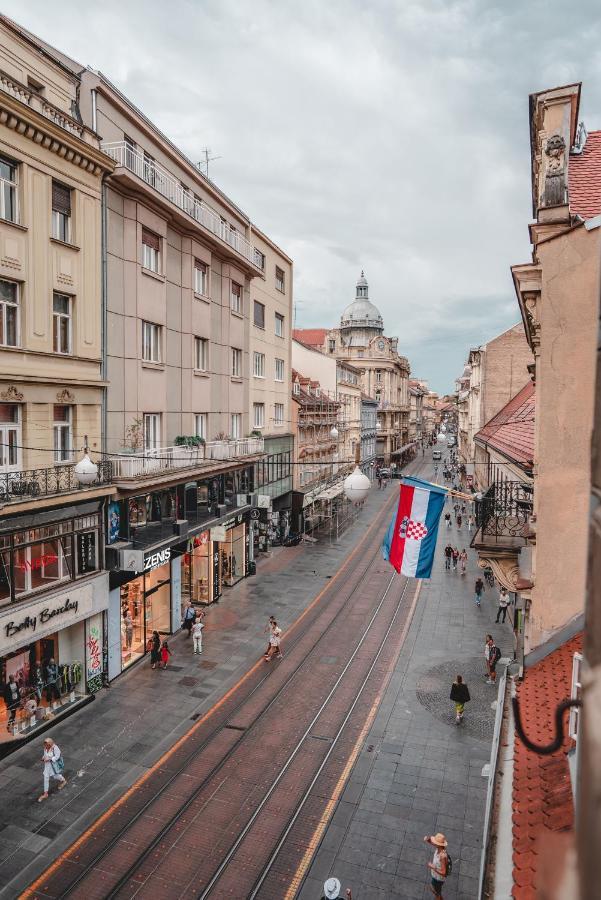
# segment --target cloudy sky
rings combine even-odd
[[[415,374],[429,379],[434,390],[449,390],[470,346],[482,342],[520,319],[509,275],[509,264],[528,260],[529,191],[528,93],[577,80],[584,81],[581,115],[590,130],[601,126],[601,16],[597,2],[548,0],[370,0],[251,0],[187,0],[86,3],[69,0],[4,0],[2,11],[83,63],[101,70],[195,161],[206,146],[221,158],[212,163],[210,175],[295,261],[296,326],[331,326],[354,295],[355,280],[363,267],[370,283],[370,298],[381,309],[388,335],[397,335]]]

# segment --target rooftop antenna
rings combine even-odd
[[[202,157],[200,161],[195,166],[209,179],[209,163],[217,159],[222,158],[221,156],[211,156],[211,148],[204,148],[201,152]]]
[[[294,307],[293,311],[294,315],[293,320],[293,328],[296,328],[297,310],[299,305],[300,306],[305,305],[304,301],[294,300]]]

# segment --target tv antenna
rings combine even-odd
[[[211,148],[204,148],[201,152],[202,157],[200,161],[195,165],[208,179],[209,175],[209,163],[217,159],[223,158],[220,156],[211,156]]]

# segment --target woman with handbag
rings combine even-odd
[[[43,775],[44,793],[38,798],[38,802],[42,802],[48,798],[49,794],[49,786],[50,778],[56,779],[59,783],[58,788],[59,791],[63,789],[67,783],[62,773],[64,769],[64,763],[62,754],[59,748],[51,738],[44,739],[44,750],[42,760],[44,764]]]
[[[161,639],[156,629],[152,634],[148,641],[148,648],[151,654],[151,668],[154,669],[161,664]]]

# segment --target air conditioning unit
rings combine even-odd
[[[123,571],[144,572],[144,551],[132,549],[120,550],[118,553],[118,566],[119,570]]]
[[[249,500],[252,508],[256,508],[258,505],[258,493],[253,493],[249,495]]]
[[[237,507],[246,506],[249,502],[249,495],[245,494],[237,494],[236,503]]]
[[[186,537],[188,533],[189,527],[188,520],[176,520],[173,525],[173,531],[175,535],[182,537]]]

